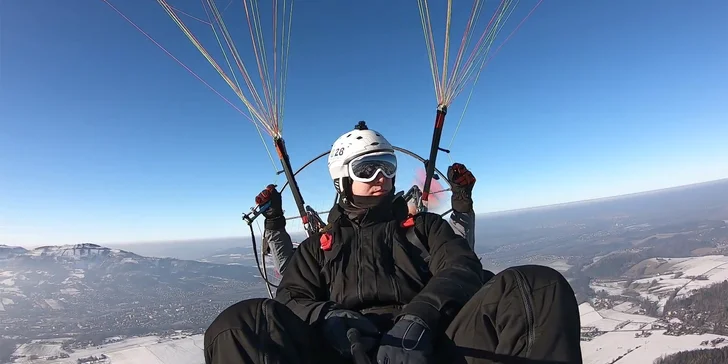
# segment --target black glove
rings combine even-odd
[[[328,343],[332,347],[341,355],[347,358],[351,358],[351,344],[348,339],[347,334],[349,329],[354,328],[359,331],[361,339],[360,341],[365,351],[369,351],[376,346],[379,333],[378,329],[370,320],[359,313],[354,311],[342,309],[335,309],[326,314],[323,324],[324,335]]]
[[[433,336],[430,330],[424,322],[418,317],[411,315],[405,315],[398,321],[390,331],[383,336],[377,355],[377,364],[426,364],[434,362],[433,349]]]
[[[465,213],[471,212],[473,208],[472,192],[476,179],[470,171],[463,164],[455,163],[448,168],[447,176],[451,183],[452,194],[451,201],[452,209],[458,212]]]
[[[282,201],[280,193],[276,189],[276,185],[270,184],[257,195],[254,203],[264,209],[262,214],[265,218],[265,228],[275,230],[283,228],[285,225],[285,220],[282,208]]]

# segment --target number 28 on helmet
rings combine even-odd
[[[349,178],[354,181],[365,182],[373,182],[381,172],[386,178],[394,178],[397,170],[397,160],[392,145],[378,132],[368,129],[364,123],[360,122],[355,129],[340,136],[334,143],[328,157],[328,167],[330,175],[338,192],[343,194],[344,178]]]

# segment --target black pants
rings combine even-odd
[[[439,363],[467,364],[484,363],[525,364],[582,363],[580,344],[580,321],[578,308],[573,290],[561,274],[549,267],[529,265],[506,269],[489,280],[458,313],[435,348]],[[249,299],[238,303],[224,310],[206,331],[204,355],[207,364],[278,363],[348,363],[331,352],[316,329],[308,325],[282,304],[270,299]]]

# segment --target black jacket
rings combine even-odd
[[[277,291],[276,300],[286,305],[297,315],[309,324],[316,325],[330,309],[342,308],[365,312],[384,312],[389,319],[404,314],[413,314],[424,320],[432,330],[443,332],[460,308],[483,286],[481,263],[464,238],[456,234],[448,223],[438,214],[426,213],[415,215],[415,227],[422,243],[428,247],[431,257],[428,266],[405,238],[405,230],[400,224],[406,217],[406,206],[402,199],[396,199],[394,203],[370,209],[356,222],[350,219],[342,206],[336,205],[330,212],[328,233],[331,239],[330,249],[324,251],[321,235],[312,236],[300,244],[288,266]]]

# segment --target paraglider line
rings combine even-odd
[[[460,94],[468,83],[472,80],[472,86],[450,142],[447,149],[451,148],[457,135],[474,92],[474,87],[478,82],[484,68],[513,36],[530,17],[544,0],[539,0],[536,4],[518,24],[515,28],[495,50],[494,54],[489,54],[495,40],[512,14],[520,0],[500,0],[496,8],[469,55],[463,59],[466,50],[469,46],[483,7],[481,0],[475,0],[471,8],[463,36],[460,43],[452,70],[448,75],[448,59],[450,48],[450,36],[452,4],[452,0],[447,0],[447,11],[445,23],[445,43],[444,48],[442,78],[439,71],[427,0],[418,0],[421,20],[435,87],[436,97],[439,105],[449,107],[454,99]],[[442,125],[437,123],[444,123],[444,116],[438,113],[431,148],[430,162],[434,162],[439,145]],[[422,200],[427,202],[432,173],[428,167],[425,182]],[[448,158],[452,161],[452,157],[448,154]]]
[[[179,9],[170,5],[168,5],[169,7],[175,11],[184,15],[200,22],[204,24],[212,26],[213,25],[209,22],[194,16]]]
[[[222,12],[224,13],[233,2],[233,0],[230,0],[226,6],[224,7]]]
[[[539,0],[539,1],[516,27],[506,38],[503,43],[502,43],[497,47],[492,56],[488,58],[488,60],[484,63],[483,67],[488,64],[499,51],[519,29],[532,14],[538,7],[543,1],[544,0]]]
[[[167,13],[183,32],[193,44],[208,61],[218,73],[233,90],[236,94],[246,106],[252,115],[256,117],[261,123],[265,125],[265,119],[261,116],[259,112],[252,107],[249,100],[243,95],[241,90],[232,81],[213,58],[204,46],[200,42],[176,13],[165,0],[157,0],[160,5],[164,8]],[[222,30],[225,31],[224,25]]]
[[[465,51],[469,46],[474,32],[470,31],[473,26],[477,22],[480,17],[482,10],[482,3],[479,1],[474,1],[470,16],[463,35],[454,66],[453,67],[453,73],[452,78],[457,78],[456,76],[458,73],[462,59],[465,53]]]
[[[261,99],[256,90],[244,64],[239,54],[223,20],[220,13],[214,5],[214,2],[207,1],[210,7],[209,11],[213,14],[215,21],[220,29],[223,37],[244,79],[253,99],[256,102],[257,110],[243,94],[240,88],[235,86],[226,74],[212,58],[204,47],[201,45],[184,24],[178,23],[183,31],[198,49],[207,59],[239,97],[246,105],[250,111],[267,131],[271,135],[275,135],[275,127],[270,125],[266,120],[270,120],[270,116],[264,114],[265,108]],[[206,8],[203,1],[203,7],[207,13],[207,8]],[[213,30],[217,38],[217,33],[213,26]],[[225,53],[224,47],[220,49]],[[178,19],[174,18],[175,22]]]
[[[483,68],[481,67],[477,74],[472,87],[470,91],[462,112],[459,119],[452,137],[447,149],[451,149],[453,143],[458,132],[472,97],[473,93],[475,89],[474,85],[478,83]],[[447,153],[448,157],[451,163],[454,162],[450,153]]]
[[[485,67],[498,53],[502,48],[512,37],[520,28],[525,22],[529,18],[542,2],[544,0],[540,0],[529,12],[506,38],[496,49],[493,53],[489,58],[485,59],[478,72],[473,83],[473,86],[470,91],[464,107],[448,147],[449,150],[453,143],[458,132],[463,119],[473,94],[475,83],[476,85],[481,75],[482,71]],[[448,154],[449,160],[453,163],[452,156]]]
[[[459,77],[451,79],[447,89],[448,91],[448,99],[450,102],[459,94],[459,90],[463,88],[472,74],[473,66],[482,55],[486,55],[501,28],[497,28],[504,13],[507,5],[503,6],[506,0],[502,0],[496,12],[494,13],[476,44],[473,51],[468,57],[461,71],[458,75]],[[498,18],[498,22],[494,24],[495,18]]]
[[[241,89],[239,80],[234,71],[224,47],[223,46],[217,31],[210,18],[210,13],[204,5],[204,0],[201,0],[203,4],[203,8],[209,21],[208,25],[210,25],[219,47],[223,54],[226,63],[232,75],[238,90]],[[258,123],[253,123],[269,158],[271,162],[274,172],[278,171],[272,154],[263,136]],[[238,60],[233,53],[232,56],[239,66]],[[277,183],[278,179],[278,175],[276,173],[276,181],[273,183]],[[253,116],[251,111],[248,107],[248,112]],[[243,73],[244,78],[248,73]],[[250,85],[249,81],[247,85]]]
[[[246,117],[248,117],[245,113],[236,106],[213,87],[177,58],[170,52],[164,47],[155,40],[148,34],[116,8],[107,0],[100,0],[105,2],[108,5],[133,26],[168,55],[209,88],[240,113]],[[254,122],[252,118],[250,122]]]

